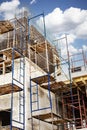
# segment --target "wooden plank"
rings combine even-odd
[[[1,126],[0,124],[0,130],[10,130],[10,125],[5,126]],[[12,127],[12,130],[20,130],[18,128]]]
[[[10,31],[13,31],[14,30],[13,25],[9,22],[11,21],[0,21],[0,34],[6,33]]]
[[[79,84],[79,87],[84,85],[84,87],[87,83],[87,75],[83,75],[85,76],[81,76],[79,77],[73,78],[73,80],[78,86]]]
[[[10,60],[5,60],[4,62],[6,66],[9,66],[10,65],[12,61]],[[0,65],[0,67],[3,67],[3,62],[1,62]]]
[[[48,83],[48,79],[49,77],[49,80],[50,82],[55,81],[54,77],[50,76],[48,77],[48,75],[45,75],[31,79],[32,81],[39,84],[40,85],[44,83]]]
[[[3,62],[3,57],[1,58],[0,56],[0,62]]]
[[[52,82],[50,85],[50,90],[54,93],[56,93],[59,89],[59,91],[63,91],[70,88],[66,88],[68,87],[64,85],[66,84],[62,81],[59,82]],[[48,84],[44,85],[41,85],[42,88],[48,89]]]
[[[32,116],[35,118],[43,120],[49,119],[53,117],[54,118],[59,118],[57,117],[61,118],[61,116],[54,113],[45,113],[47,114],[43,114]]]
[[[87,75],[81,75],[83,76],[79,76],[72,78],[72,88],[85,86],[87,83]],[[70,82],[71,81],[67,80],[63,82],[68,86],[69,86]]]
[[[0,95],[8,94],[12,92],[12,84],[7,84],[3,85],[0,85]],[[16,92],[21,91],[21,88],[18,86],[14,84],[13,87],[13,92]]]
[[[62,119],[57,119],[59,120],[54,120],[47,123],[50,123],[56,125],[66,123],[64,122],[68,122],[66,120]]]
[[[32,117],[38,119],[51,124],[58,125],[60,123],[71,122],[71,120],[67,118],[61,118],[61,116],[54,113],[48,113],[44,114],[40,114]]]
[[[12,59],[12,48],[9,48],[5,49],[1,51],[0,50],[0,54],[2,54],[9,58],[11,61]],[[15,50],[14,53],[14,57],[15,59],[20,57],[20,53]]]

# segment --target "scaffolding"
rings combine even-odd
[[[74,127],[79,128],[86,128],[87,121],[86,120],[86,109],[87,105],[86,101],[87,89],[87,74],[78,76],[73,76],[75,72],[79,72],[83,70],[85,71],[87,67],[87,62],[86,53],[82,52],[77,54],[69,55],[68,45],[67,43],[67,39],[66,37],[62,38],[65,39],[68,57],[65,59],[60,55],[60,51],[58,45],[52,46],[48,40],[47,40],[45,24],[44,13],[37,15],[28,19],[25,14],[23,18],[21,17],[16,18],[12,21],[4,21],[0,22],[0,33],[2,37],[0,37],[1,38],[2,38],[0,42],[0,75],[7,73],[10,73],[12,70],[12,83],[3,85],[0,88],[0,95],[10,94],[11,92],[11,113],[10,130],[18,129],[25,130],[25,74],[25,57],[26,57],[35,65],[40,67],[37,68],[42,70],[43,70],[44,74],[39,74],[36,68],[35,77],[31,76],[33,71],[30,67],[30,85],[29,83],[30,94],[30,98],[31,118],[28,119],[31,120],[31,124],[32,130],[34,130],[34,120],[38,120],[39,121],[39,125],[38,129],[40,130],[40,123],[41,121],[51,125],[52,130],[56,129],[57,130],[61,128],[65,130],[75,129],[74,128]],[[31,21],[37,18],[42,16],[43,22],[43,36],[38,29],[32,23]],[[47,103],[41,104],[40,92],[40,89],[44,92],[41,94],[46,93],[47,95]],[[14,112],[14,103],[15,97],[14,99],[16,92],[18,97],[17,112],[18,117],[15,117]],[[62,76],[62,80],[58,80],[58,79],[62,74],[66,77],[64,81]],[[64,75],[64,71],[61,66],[65,66],[67,63],[67,70],[64,68],[66,72]],[[16,68],[16,61],[18,64],[18,68]],[[18,74],[17,76],[16,69],[18,69]],[[54,101],[55,103],[55,107],[56,107],[54,111]],[[52,98],[55,97],[54,99]]]
[[[68,87],[65,87],[65,83],[61,81],[59,82],[56,81],[56,76],[60,75],[61,74],[60,69],[60,61],[58,53],[55,46],[54,48],[46,39],[46,31],[44,28],[45,37],[41,35],[41,33],[37,31],[33,25],[31,25],[30,29],[29,33],[30,32],[29,36],[30,36],[29,40],[31,47],[30,45],[30,49],[35,53],[32,54],[31,52],[30,56],[31,54],[30,58],[35,64],[40,65],[40,66],[46,73],[45,75],[39,76],[39,74],[33,78],[30,77],[30,96],[31,114],[31,120],[32,130],[34,129],[33,123],[34,125],[34,119],[39,119],[37,120],[42,121],[51,124],[52,128],[52,130],[54,130],[55,126],[58,128],[62,126],[68,122],[71,123],[72,120],[67,118],[63,116],[63,112],[62,111],[61,116],[59,113],[55,113],[53,110],[52,98],[52,94],[56,95],[56,97],[59,90],[61,92],[67,89],[70,90]],[[42,88],[48,92],[48,95],[49,103],[46,105],[44,102],[45,106],[43,107],[41,106],[39,98],[39,88]],[[41,15],[37,15],[37,16],[31,18],[29,21],[39,16]],[[47,112],[43,112],[46,110],[48,110]],[[38,60],[39,62],[41,64],[38,64]],[[44,61],[44,65],[43,63],[42,61]],[[58,70],[57,71],[57,72],[54,71]],[[37,114],[35,113],[36,111],[37,113]],[[46,59],[46,64],[45,62]],[[57,101],[57,103],[56,106],[58,103]],[[40,57],[41,55],[41,59]],[[45,26],[45,23],[44,24]],[[62,101],[61,102],[62,104]],[[39,128],[40,130],[40,127]]]
[[[17,128],[20,129],[25,130],[25,62],[24,55],[17,50],[15,49],[17,48],[13,48],[12,57],[12,86],[11,101],[11,122],[10,126],[11,125],[10,129],[13,130],[13,128]],[[18,101],[19,101],[18,106],[19,110],[17,110],[18,112],[18,118],[15,118],[14,113],[14,104],[15,106],[14,101],[14,96],[15,96],[14,92],[14,88],[15,84],[18,84],[19,89],[18,94],[19,92]],[[14,63],[15,61],[14,56],[16,50],[20,55],[20,59],[19,64],[21,65],[19,65],[20,67],[19,72],[20,70],[19,74],[18,79],[16,78],[15,71],[15,63]]]
[[[23,130],[25,130],[25,57],[27,53],[26,52],[27,43],[26,39],[27,35],[26,37],[27,30],[27,26],[25,25],[27,25],[26,21],[27,23],[27,18],[26,18],[27,16],[26,17],[24,12],[24,16],[23,16],[18,19],[16,18],[18,17],[15,18],[14,25],[15,26],[14,31],[14,45],[12,49],[12,87],[11,102],[11,125],[10,129],[13,130],[13,127]],[[18,91],[19,96],[18,94],[18,99],[19,103],[18,104],[18,109],[20,109],[16,111],[18,111],[18,117],[15,118],[14,111],[15,111],[14,108],[14,91],[13,93],[14,88],[14,84],[18,84],[18,85],[20,89],[19,93]],[[16,51],[19,55],[19,67],[18,65],[19,72],[18,77],[16,77],[15,68],[15,53]]]
[[[76,126],[76,129],[85,128],[86,128],[86,108],[85,110],[86,103],[85,101],[86,97],[86,93],[85,89],[86,85],[86,76],[87,76],[85,72],[87,70],[86,57],[86,51],[84,52],[83,50],[76,54],[69,54],[69,51],[67,41],[67,36],[64,37],[53,41],[57,43],[56,44],[60,52],[61,66],[62,76],[65,80],[64,82],[66,90],[62,88],[61,95],[63,108],[62,109],[63,113],[63,117],[71,120],[71,122],[64,123],[64,130],[69,129],[75,129]],[[68,55],[63,58],[61,54],[61,47],[60,47],[62,43],[65,43],[66,41],[66,54]],[[66,68],[66,64],[68,64],[67,70]],[[62,40],[66,39],[65,40],[65,41]],[[81,73],[83,72],[84,74]],[[68,73],[69,71],[69,75]],[[65,67],[62,67],[63,66]]]
[[[0,95],[9,94],[11,94],[11,109],[10,126],[10,130],[13,130],[18,129],[25,130],[25,55],[27,55],[26,49],[27,43],[27,19],[25,13],[26,13],[25,11],[23,15],[22,18],[20,13],[20,16],[16,17],[10,21],[0,21],[0,32],[1,36],[0,43],[0,75],[12,72],[12,83],[8,84],[3,85],[5,86],[0,87]],[[18,115],[19,116],[15,117],[15,106],[14,102],[15,98],[14,98],[16,93],[18,97],[17,109],[17,113]],[[16,62],[18,62],[18,67],[16,67]],[[18,73],[17,75],[17,71],[18,69]]]
[[[86,59],[87,52],[83,50],[80,51],[82,52],[78,52],[77,54],[70,55],[71,63],[71,71],[72,73],[81,71],[82,69],[86,70],[87,66],[87,57]]]
[[[72,120],[67,117],[64,117],[62,112],[61,115],[58,113],[53,112],[53,111],[52,96],[51,98],[52,93],[56,94],[57,97],[57,91],[60,90],[60,86],[61,86],[65,85],[61,82],[56,82],[54,78],[52,76],[48,75],[44,75],[40,77],[38,77],[31,79],[34,83],[36,82],[37,83],[38,81],[39,87],[43,88],[47,90],[49,94],[48,99],[49,97],[49,106],[45,105],[45,107],[43,108],[39,108],[39,100],[32,101],[33,97],[34,94],[34,97],[36,93],[38,97],[39,96],[38,93],[32,92],[35,90],[31,91],[33,90],[30,91],[31,96],[30,101],[31,99],[31,112],[33,113],[35,111],[39,111],[39,113],[40,114],[34,115],[32,113],[32,117],[40,120],[51,124],[52,125],[52,129],[54,129],[54,126],[59,126],[57,127],[62,126],[59,124],[63,124],[67,122],[71,122]],[[48,113],[42,113],[44,114],[40,113],[40,111],[42,111],[46,109],[49,109]],[[37,109],[33,110],[33,104],[35,108],[34,102],[35,103],[37,103],[37,107],[38,105]],[[35,84],[29,87],[31,87],[31,90],[34,85],[35,87]],[[63,87],[62,89],[64,90]]]
[[[54,63],[54,61],[56,65],[56,62],[59,62],[58,55],[56,48],[52,46],[48,40],[46,38],[46,31],[44,17],[44,13],[43,13],[41,14],[40,14],[36,16],[29,18],[29,36],[30,52],[30,60],[32,61],[46,72],[48,73],[49,72],[50,74],[54,72],[55,68]],[[42,19],[41,31],[39,28],[41,27],[35,26],[36,24],[37,26],[38,17],[41,17]],[[44,65],[43,63],[44,60]],[[60,74],[60,69],[59,72]]]
[[[73,98],[73,102],[72,104],[70,93],[64,94],[63,95],[63,104],[65,108],[66,106],[66,110],[63,115],[70,119],[72,119],[73,118],[72,113],[72,106],[74,109],[74,113],[75,111],[74,115],[75,113],[75,125],[78,130],[79,127],[79,129],[87,127],[86,126],[86,113],[85,109],[86,111],[85,106],[83,95],[84,97],[84,95],[81,90],[78,89],[80,88],[74,88],[72,94]]]

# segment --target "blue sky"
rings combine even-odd
[[[34,15],[36,15],[43,12],[44,10],[45,16],[46,28],[48,31],[51,37],[54,36],[53,39],[59,38],[63,36],[64,36],[65,33],[68,34],[68,39],[69,49],[71,53],[76,53],[81,50],[82,47],[85,50],[87,50],[87,0],[0,0],[0,18],[3,19],[11,19],[13,16],[16,10],[22,9],[22,7],[26,7],[31,11],[29,12],[33,12]],[[40,17],[37,22],[40,26],[40,28],[42,24],[42,20]],[[62,46],[63,52],[64,54],[65,52],[64,47],[65,49],[65,45],[64,42]]]
[[[52,10],[58,7],[63,10],[64,10],[72,6],[72,7],[76,7],[80,8],[87,9],[87,0],[39,0],[37,3],[38,6],[39,4],[38,8],[40,8],[40,11],[42,9],[47,13],[51,12]],[[35,9],[35,6],[34,7]]]
[[[87,0],[35,0],[37,1],[31,4],[29,3],[33,0],[20,0],[22,6],[26,6],[35,12],[37,12],[41,13],[39,12],[44,11],[46,14],[51,12],[52,10],[58,7],[63,10],[64,10],[71,7],[71,6],[74,7],[83,9],[87,9]]]

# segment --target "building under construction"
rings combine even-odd
[[[69,58],[65,59],[60,56],[60,52],[57,46],[57,44],[53,44],[49,42],[46,37],[46,32],[44,19],[44,15],[43,13],[34,17],[28,18],[26,10],[22,16],[16,17],[14,19],[5,21],[0,21],[0,130],[45,130],[43,129],[50,130],[70,130],[83,129],[81,130],[87,129],[87,71],[87,57],[86,52],[83,51],[77,54],[69,55],[67,43],[67,37],[65,37],[66,41],[67,51],[68,57]],[[32,23],[32,20],[42,15],[43,21],[43,27],[44,31],[43,35]],[[67,67],[66,73],[64,73],[63,66],[65,69],[66,65]]]

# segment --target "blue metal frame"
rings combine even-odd
[[[38,89],[39,85],[37,80],[37,83],[34,85],[32,85],[32,80],[30,76],[30,105],[31,113],[32,125],[33,123],[32,113],[36,111],[39,111],[47,109],[51,109],[52,111],[52,102],[50,88],[50,75],[49,71],[47,75],[48,77],[48,83],[47,81],[48,85],[48,91],[49,101],[50,105],[43,108],[40,108],[39,103]],[[44,30],[44,36],[46,40],[46,32],[45,21],[44,12],[40,14],[30,18],[29,20],[28,18],[28,21],[29,25],[31,20],[40,16],[43,16]],[[35,103],[37,103],[37,109],[33,109],[32,105]],[[35,101],[32,100],[33,95],[36,95],[37,96],[37,100]],[[32,87],[36,87],[36,91],[34,94],[32,91]],[[28,34],[29,32],[28,37],[29,42],[30,40],[30,31],[28,27]],[[33,124],[32,126],[32,130],[33,130]],[[39,78],[39,77],[38,76],[38,78]]]
[[[48,90],[48,94],[49,100],[50,105],[43,108],[40,108],[39,103],[38,89],[39,86],[40,88],[38,81],[36,82],[37,83],[33,85],[32,83],[32,79],[30,77],[30,102],[31,114],[31,116],[33,112],[38,111],[44,110],[47,109],[51,109],[52,111],[52,101],[51,97],[50,84],[50,74],[48,73],[49,74],[45,76],[48,76],[48,82],[47,80],[48,85],[48,89],[46,90]],[[37,99],[37,101],[33,101],[32,96],[33,98],[33,94],[34,96],[36,93]],[[33,109],[32,105],[35,103],[37,103],[37,109]],[[33,87],[37,87],[37,91],[36,89],[37,92],[33,93],[32,88],[35,88]],[[37,77],[37,80],[38,80],[39,77]],[[41,77],[43,76],[39,76]]]
[[[23,128],[25,126],[24,123],[25,125],[24,121],[25,122],[24,118],[25,114],[25,107],[24,109],[25,105],[25,86],[24,88],[25,80],[25,61],[24,57],[21,57],[20,62],[20,78],[19,76],[20,80],[19,78],[21,84],[22,80],[23,82],[23,86],[22,91],[19,92],[19,117],[20,123],[22,119],[21,118],[23,118]],[[22,111],[22,109],[23,109],[23,110]],[[23,117],[21,117],[21,116],[22,116]]]
[[[10,126],[10,130],[14,129],[12,127],[18,128],[20,130],[25,130],[25,55],[24,57],[23,52],[25,49],[25,45],[24,47],[25,43],[25,39],[24,39],[25,37],[23,35],[26,30],[25,26],[16,18],[16,21],[19,23],[20,27],[20,43],[18,43],[20,46],[20,48],[14,47],[12,49],[12,86],[11,101],[11,111]],[[14,120],[13,117],[14,98],[15,98],[14,95],[14,87],[15,83],[17,83],[19,88],[22,90],[20,91],[19,89],[19,100],[18,98],[19,102],[19,120]],[[19,53],[20,57],[20,68],[19,79],[15,79],[14,72],[15,71],[14,68],[15,52]],[[23,126],[23,129],[19,128],[19,126],[15,126],[14,127],[13,122],[17,122],[15,123],[20,124]],[[15,31],[17,30],[14,29],[14,33],[16,33]],[[14,35],[14,40],[15,38],[15,34]]]
[[[12,130],[12,126],[13,126],[12,122],[13,112],[13,89],[14,85],[13,81],[14,73],[14,47],[12,50],[12,88],[11,92],[12,90],[11,95],[11,110],[10,123],[10,130]]]
[[[22,34],[21,33],[23,33],[22,27],[21,26],[20,32],[21,37],[20,38],[20,44],[19,42],[20,46],[20,49],[15,47],[12,48],[12,84],[11,99],[11,111],[10,126],[10,130],[14,129],[13,128],[13,127],[17,127],[15,126],[13,126],[13,122],[15,122],[20,126],[17,126],[19,128],[19,130],[25,130],[25,56],[23,54],[24,49],[25,49],[23,45],[24,43],[25,45],[25,43],[22,38],[22,37],[24,38]],[[19,119],[14,120],[13,114],[14,110],[14,97],[15,99],[14,94],[14,86],[17,82],[19,89],[19,107],[18,105],[19,109],[19,113],[18,111],[19,115]],[[15,52],[19,53],[20,57],[20,66],[19,79],[15,79],[14,73],[15,69],[14,71],[15,63],[14,65],[15,56]],[[22,125],[22,129],[21,127]],[[24,29],[24,26],[23,27]],[[25,32],[25,29],[24,30]]]
[[[13,122],[15,122],[19,124],[20,126],[20,123],[23,127],[23,129],[21,129],[19,126],[18,128],[22,130],[26,130],[25,129],[25,59],[23,54],[19,53],[20,55],[20,67],[19,80],[15,79],[14,76],[14,61],[15,51],[20,52],[16,50],[18,49],[13,48],[12,51],[12,86],[11,101],[11,113],[10,126],[10,130],[12,130],[12,127],[16,127],[17,126],[13,126]],[[19,91],[19,120],[14,120],[13,117],[13,111],[14,97],[14,83],[15,85],[14,81],[22,86],[22,89],[19,85],[19,89],[20,87],[21,91]],[[21,59],[22,57],[22,61]]]
[[[30,22],[31,20],[41,16],[43,16],[44,29],[44,36],[46,39],[46,30],[45,23],[44,12],[40,14],[39,14],[28,19],[29,26],[30,26]],[[28,41],[30,41],[30,29],[28,27]]]

